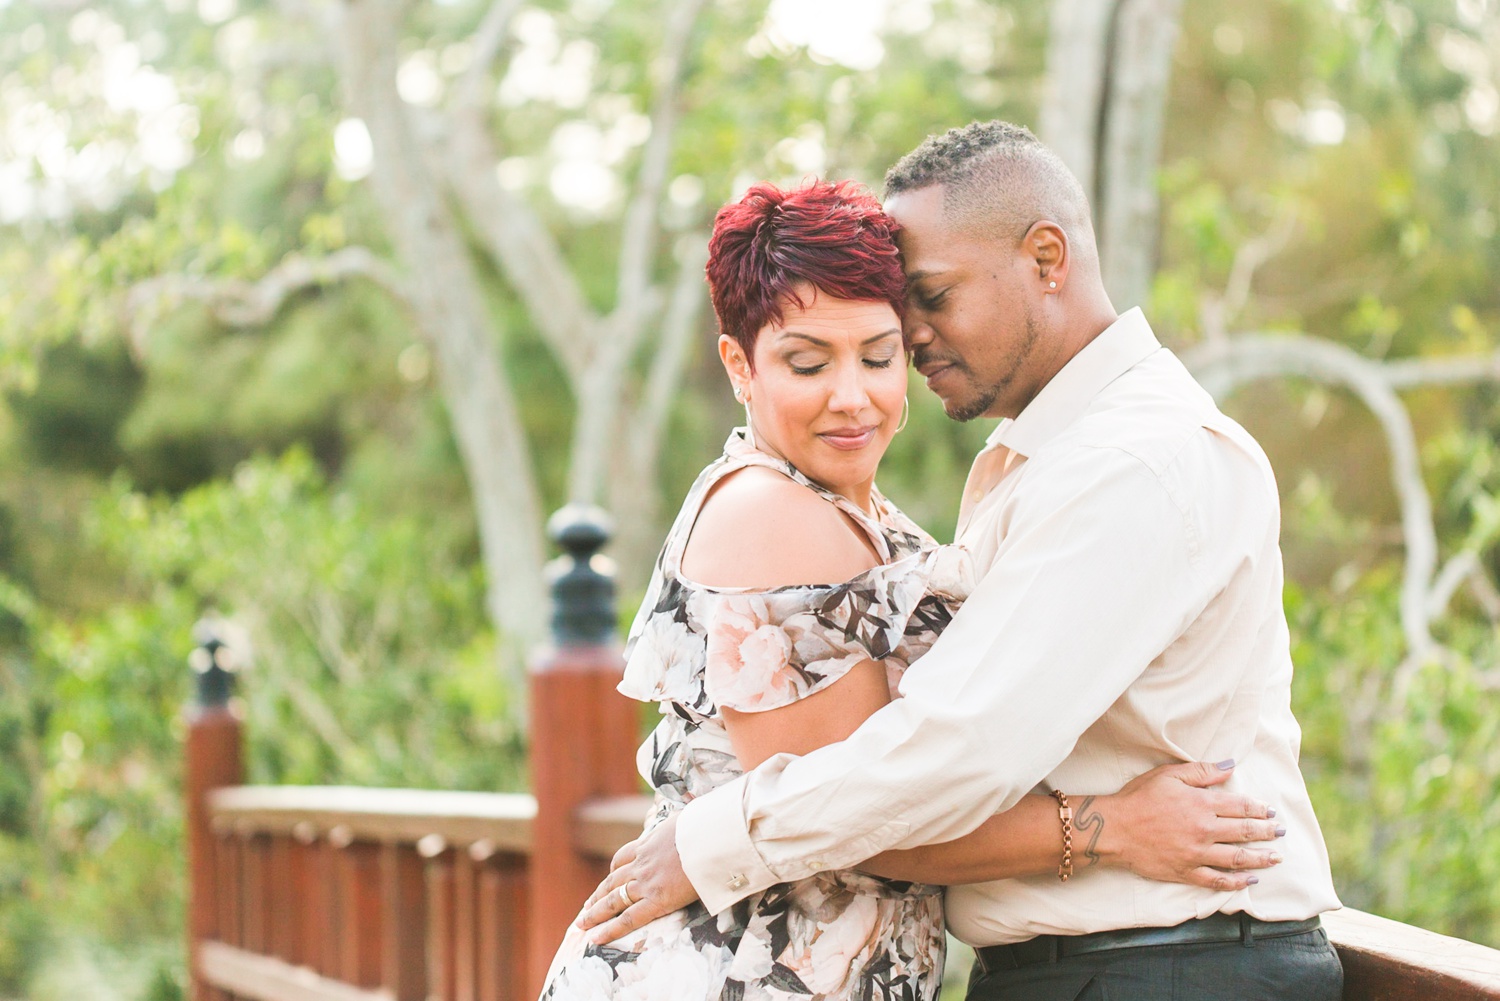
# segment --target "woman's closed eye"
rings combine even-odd
[[[826,367],[827,362],[807,362],[789,361],[789,366],[794,374],[804,376],[816,375]],[[895,355],[863,357],[862,364],[867,368],[879,370],[888,369],[894,362]]]

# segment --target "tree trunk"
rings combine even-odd
[[[388,221],[391,239],[410,277],[409,286],[417,320],[438,361],[439,384],[449,412],[474,499],[487,584],[488,613],[499,637],[505,672],[519,684],[524,653],[545,635],[543,587],[543,518],[528,447],[512,391],[504,375],[495,331],[484,307],[479,280],[459,226],[439,194],[444,188],[428,170],[407,111],[394,88],[402,5],[394,0],[353,0],[342,5],[343,18],[337,36],[343,87],[350,110],[367,124],[376,153],[371,185]]]
[[[1178,32],[1181,0],[1055,0],[1052,10],[1045,95],[1039,118],[1043,138],[1075,173],[1091,198],[1105,286],[1117,310],[1146,304],[1157,257],[1159,200],[1156,179],[1172,53]]]

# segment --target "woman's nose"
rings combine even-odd
[[[841,366],[835,375],[835,380],[829,400],[829,409],[854,415],[869,405],[870,400],[861,366],[855,366]]]

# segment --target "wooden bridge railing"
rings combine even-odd
[[[266,998],[515,1001],[536,996],[526,976],[534,901],[529,874],[538,804],[531,796],[343,787],[228,787],[209,796],[216,869],[218,939],[199,944],[200,970],[207,983],[231,996]],[[643,796],[596,801],[578,816],[576,851],[596,871],[617,847],[638,834],[648,802]],[[560,933],[548,937],[548,957],[560,939]]]
[[[549,526],[567,554],[558,560],[553,580],[555,645],[530,670],[532,787],[537,796],[370,788],[243,786],[240,722],[230,709],[231,650],[206,634],[193,658],[200,677],[199,704],[191,715],[186,751],[187,841],[190,874],[188,931],[193,1001],[530,1001],[538,995],[549,960],[583,899],[605,872],[612,852],[638,834],[650,801],[634,792],[635,707],[614,691],[622,665],[614,640],[612,586],[594,556],[608,538],[600,518],[566,509]],[[1346,998],[1362,1001],[1500,1001],[1500,952],[1348,909],[1324,918],[1346,967]]]

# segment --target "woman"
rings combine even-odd
[[[941,547],[885,499],[873,485],[878,462],[906,419],[906,355],[901,330],[905,285],[889,220],[873,199],[850,184],[816,183],[787,193],[761,184],[717,215],[707,272],[720,330],[719,355],[748,419],[691,488],[662,550],[650,589],[632,629],[622,693],[661,704],[664,719],[639,753],[640,769],[657,793],[648,829],[699,796],[777,753],[803,753],[843,738],[894,696],[903,670],[929,647],[972,587],[972,572],[961,548]],[[696,903],[606,944],[590,944],[576,926],[557,954],[544,999],[936,999],[945,948],[940,884],[1056,872],[1065,846],[1056,802],[1034,795],[957,842],[879,856],[857,871],[828,871],[754,895],[715,916]],[[1128,821],[1110,826],[1125,842],[1092,846],[1109,864],[1134,865],[1169,850]],[[1155,788],[1139,779],[1114,797],[1096,797],[1097,807],[1124,817],[1149,815]],[[593,906],[628,892],[628,875],[605,882]],[[1254,877],[1235,873],[1220,877],[1237,887]],[[1269,864],[1268,854],[1245,859],[1245,865]]]

